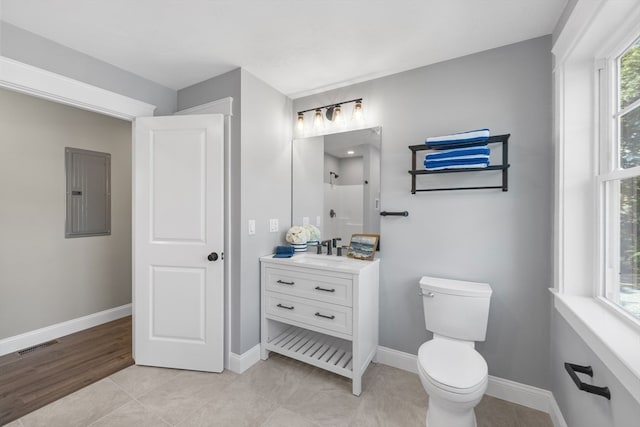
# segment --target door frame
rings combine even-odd
[[[132,98],[21,62],[0,55],[0,87],[32,96],[132,122],[138,117],[153,116],[157,106]],[[228,211],[230,207],[227,202],[229,181],[228,176],[228,167],[230,119],[232,115],[232,104],[233,98],[229,97],[176,113],[179,114],[218,113],[224,115],[225,185],[224,189],[225,195],[224,253],[230,254],[227,221]],[[228,273],[228,263],[225,261],[224,281],[223,285],[225,294],[224,309],[224,363],[225,369],[229,368],[230,345],[231,339],[230,319],[231,313]],[[133,276],[132,278],[132,298],[133,296]],[[133,243],[133,228],[132,230],[132,245]]]

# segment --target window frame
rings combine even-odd
[[[577,0],[565,9],[566,19],[561,19],[554,35],[552,51],[554,58],[553,72],[554,193],[553,285],[551,289],[554,310],[572,329],[636,401],[640,402],[640,330],[599,294],[599,279],[602,242],[600,221],[603,217],[600,207],[598,184],[596,178],[602,158],[600,139],[604,130],[600,125],[601,86],[596,69],[606,68],[606,58],[620,46],[626,48],[634,39],[627,35],[640,33],[640,3],[609,0]]]
[[[596,264],[594,298],[616,316],[640,332],[640,320],[610,298],[611,288],[615,286],[619,288],[620,244],[620,231],[619,192],[612,192],[613,183],[632,178],[640,178],[640,165],[631,168],[623,169],[620,163],[620,118],[627,112],[633,111],[634,107],[640,100],[634,102],[624,108],[620,107],[619,79],[620,73],[619,58],[640,39],[640,29],[635,29],[618,39],[606,56],[600,55],[601,59],[595,61],[595,80],[598,86],[596,93],[595,108],[597,112],[594,125],[596,130],[597,139],[595,180],[596,184],[596,218],[597,222],[596,245],[597,260]],[[615,218],[613,223],[609,218]]]

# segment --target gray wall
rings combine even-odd
[[[0,223],[0,339],[9,337],[126,304],[131,303],[131,123],[5,90],[0,91]],[[111,153],[112,206],[111,211],[112,231],[110,236],[65,239],[65,146]]]
[[[340,167],[339,159],[336,157],[325,153],[324,158],[324,163],[323,167],[324,171],[323,180],[324,183],[331,183],[330,181],[334,179],[329,175],[331,171],[339,175],[341,174]]]
[[[383,210],[408,210],[409,218],[389,217],[382,220],[381,235],[380,345],[414,354],[431,335],[425,330],[422,302],[416,295],[420,276],[429,275],[490,283],[493,289],[487,339],[477,347],[488,362],[490,374],[530,385],[549,389],[549,295],[547,289],[551,283],[551,206],[552,201],[551,90],[551,36],[546,36],[296,100],[292,110],[298,111],[363,96],[368,125],[382,125],[381,201]],[[493,134],[511,133],[509,191],[505,193],[498,190],[459,191],[410,194],[410,152],[406,146],[423,143],[426,137],[473,129],[489,127]],[[422,185],[470,185],[487,180],[499,183],[500,175],[487,172],[469,174],[425,176]]]
[[[557,38],[564,28],[570,16],[578,2],[578,0],[568,0],[562,13],[557,22],[552,35],[552,46],[556,42]]]
[[[231,296],[231,338],[230,345],[232,353],[241,354],[259,343],[260,294],[259,289],[259,256],[272,253],[275,247],[284,242],[284,234],[291,224],[291,103],[289,99],[244,70],[238,69],[178,91],[178,106],[179,110],[199,105],[229,96],[234,98],[228,161],[230,188],[227,202],[231,212],[228,217],[231,234],[226,238],[232,245],[231,253],[226,256]],[[280,232],[270,234],[268,225],[271,218],[279,218]],[[248,219],[256,219],[256,235],[248,236]]]
[[[136,99],[158,106],[155,115],[167,115],[176,112],[176,91],[104,62],[7,23],[0,21],[0,51],[3,56],[77,80]]]
[[[363,157],[346,157],[339,160],[340,167],[339,168],[339,178],[334,183],[338,185],[362,185],[364,180]]]
[[[568,426],[591,427],[637,427],[640,419],[640,405],[579,336],[554,308],[551,316],[552,335],[551,362],[552,390]],[[583,380],[595,385],[609,387],[612,397],[610,401],[602,397],[580,391],[571,380],[564,368],[564,362],[569,362],[581,365],[591,365],[594,371],[593,380],[589,380],[583,375]]]
[[[246,71],[242,69],[242,166],[242,250],[241,317],[240,354],[250,349],[260,342],[260,276],[258,257],[273,253],[275,246],[285,243],[285,233],[291,225],[291,116],[292,112],[290,99]],[[279,219],[279,232],[270,234],[268,226],[270,218]],[[256,219],[256,235],[249,236],[247,232],[248,219]]]

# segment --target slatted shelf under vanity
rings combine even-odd
[[[297,327],[290,327],[264,345],[267,349],[315,366],[349,378],[353,378],[353,360],[350,343],[346,343],[342,340],[326,335],[309,330]]]

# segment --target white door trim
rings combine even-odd
[[[1,56],[0,57],[0,86],[37,97],[91,111],[131,121],[136,117],[147,116],[153,116],[156,106],[79,81]]]
[[[210,114],[222,114],[226,116],[232,116],[232,109],[233,97],[226,97],[214,101],[192,107],[182,110],[177,111],[175,115]]]

